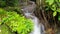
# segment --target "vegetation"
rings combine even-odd
[[[60,3],[59,5],[60,1],[58,0],[46,0],[47,7],[51,9],[53,12],[53,17],[58,16],[58,20],[60,20]]]
[[[19,2],[18,2],[19,0],[0,0],[0,28],[2,31],[0,32],[0,34],[3,34],[4,33],[5,34],[6,33],[6,34],[12,34],[12,33],[10,33],[10,31],[12,32],[17,32],[17,34],[27,34],[32,31],[33,28],[33,24],[30,19],[26,19],[23,15],[21,15],[21,13],[20,14],[21,10],[20,10],[20,7],[18,5]],[[19,14],[16,13],[18,12]],[[6,31],[8,31],[7,33]],[[3,24],[5,24],[3,25]],[[9,26],[7,27],[7,26]],[[9,31],[9,30],[11,30]],[[4,32],[2,33],[2,32]],[[1,7],[2,7],[2,8]],[[3,27],[2,26],[3,26]],[[8,29],[9,28],[9,29]]]
[[[18,6],[19,1],[18,3],[19,0],[0,0],[0,7],[12,6]]]
[[[34,11],[35,14],[40,20],[44,25],[45,23],[46,32],[49,34],[53,34],[52,33],[54,34],[58,31],[60,30],[57,28],[60,28],[60,0],[43,0],[39,1],[41,0],[36,0],[37,8],[35,12]],[[49,32],[50,33],[48,33],[48,32]]]
[[[33,30],[33,24],[30,19],[27,19],[22,15],[22,12],[21,12],[21,6],[19,5],[24,2],[28,3],[29,0],[23,0],[23,1],[22,0],[0,0],[0,29],[5,30],[5,31],[0,32],[1,34],[4,34],[5,33],[5,31],[8,31],[8,32],[6,32],[7,34],[10,34],[11,33],[12,34],[13,31],[13,34],[15,34],[15,32],[17,32],[17,34],[27,34]],[[55,30],[58,29],[59,26],[60,26],[60,0],[32,0],[32,1],[35,1],[36,4],[36,9],[34,13],[40,20],[45,25],[45,28],[46,28],[47,32],[50,31],[50,33],[53,32],[53,31],[56,32]],[[19,1],[22,1],[22,2],[19,2]],[[3,28],[2,26],[4,26]],[[1,33],[4,32],[4,33]],[[5,28],[5,27],[7,27]],[[9,30],[9,31],[8,30]],[[51,31],[52,30],[52,31]]]
[[[9,31],[9,28],[5,25],[4,24],[0,26],[0,34],[14,34],[16,33],[11,33],[13,32]]]
[[[13,11],[11,12],[12,11],[7,11],[3,9],[0,9],[0,18],[1,18],[0,21],[1,19],[0,25],[4,24],[8,26],[7,28],[10,28],[12,32],[17,32],[19,34],[27,34],[32,31],[33,27],[33,24],[30,19],[26,19],[24,16],[20,15]],[[1,16],[2,16],[3,17],[1,17]]]

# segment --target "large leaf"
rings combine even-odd
[[[55,0],[47,0],[45,1],[49,3],[49,5],[52,5],[54,1]]]
[[[60,0],[59,1],[60,3]]]

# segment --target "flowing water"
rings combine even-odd
[[[39,26],[38,20],[34,15],[34,19],[32,20],[34,24],[34,29],[31,34],[41,34],[41,30],[40,27],[42,26]]]
[[[44,34],[44,25],[41,23],[39,23],[39,19],[33,14],[35,13],[33,13],[36,7],[36,4],[34,2],[30,1],[31,4],[28,6],[26,6],[22,9],[21,9],[25,17],[32,20],[34,24],[34,30],[29,34]]]
[[[45,34],[43,33],[44,29],[44,25],[43,24],[39,24],[39,19],[35,16],[31,14],[33,13],[26,12],[28,13],[24,13],[24,14],[27,18],[32,20],[34,24],[34,30],[29,34]]]
[[[34,25],[34,31],[33,29],[32,33],[29,34],[41,34],[40,30],[41,32],[40,28],[37,17],[34,16],[29,13],[24,14],[27,16],[25,17],[27,17],[33,21]]]

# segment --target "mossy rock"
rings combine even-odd
[[[12,33],[6,25],[1,25],[0,28],[0,34],[15,34],[13,33]]]

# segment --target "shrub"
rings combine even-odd
[[[12,6],[18,6],[19,2],[19,0],[0,0],[0,7]]]
[[[2,25],[0,25],[0,34],[15,34],[11,32],[8,27],[4,24]]]
[[[16,30],[18,34],[27,34],[33,30],[33,24],[30,19],[26,19],[24,16],[20,15],[13,11],[11,12],[12,11],[8,11],[1,9],[0,10],[1,15],[0,13],[0,15],[4,17],[0,17],[2,18],[1,24],[7,24],[5,25],[9,26],[9,28],[13,31],[11,32],[16,32]]]
[[[53,12],[53,17],[58,16],[58,20],[60,20],[60,0],[46,0],[46,4],[48,8],[50,8]]]
[[[6,5],[6,1],[4,0],[0,0],[0,7],[5,7]]]
[[[19,2],[19,0],[6,0],[6,4],[9,6],[17,6]]]
[[[3,18],[7,16],[7,12],[3,9],[0,8],[0,26],[3,22]]]
[[[32,28],[33,24],[32,24],[31,20],[27,19],[23,16],[19,16],[18,14],[13,12],[10,12],[8,13],[9,15],[8,21],[6,18],[6,24],[13,30],[11,31],[15,31],[16,32],[17,30],[18,34],[24,34],[22,33],[27,34],[32,30]]]

